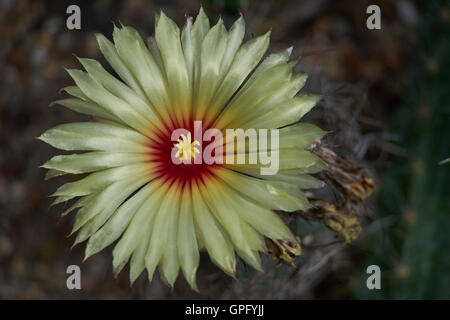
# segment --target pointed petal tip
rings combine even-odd
[[[199,290],[196,281],[196,270],[195,270],[192,275],[188,278],[185,277],[185,279],[188,283],[189,285],[194,291],[199,292]]]
[[[56,100],[50,103],[49,106],[49,107],[53,107],[58,104],[61,104],[59,103],[63,100],[61,98],[60,100]]]
[[[56,193],[58,192],[56,190],[55,192],[48,196],[51,197],[57,197],[60,195]]]
[[[98,247],[96,248],[94,247],[93,249],[91,241],[92,239],[91,237],[86,246],[85,252],[85,256],[83,260],[83,262],[85,261],[92,256],[99,252]]]
[[[160,22],[166,20],[164,19],[169,19],[161,9],[160,11],[156,22],[157,26]]]
[[[123,21],[119,20],[119,25],[120,23],[121,28],[125,28],[126,26],[121,22]]]
[[[148,276],[147,277],[150,284],[151,284],[152,280],[153,280],[154,272],[154,270],[152,273],[148,272],[148,271],[147,269]]]
[[[191,289],[195,291],[196,293],[200,293],[200,292],[199,288],[198,288],[196,283],[195,282],[192,286],[191,284]]]
[[[291,46],[290,46],[286,49],[288,53],[289,57],[291,55],[294,47],[292,44]]]
[[[79,245],[79,242],[76,238],[75,240],[71,247],[71,251],[78,243]],[[73,232],[72,232],[66,237],[68,238],[73,235]]]
[[[234,259],[230,259],[229,263],[231,264],[227,266],[224,267],[228,268],[223,270],[231,277],[236,280],[237,279],[236,274],[237,271],[236,266],[236,260]]]
[[[113,275],[116,280],[118,276],[126,264],[127,264],[128,260],[123,261],[122,263],[118,265],[114,263],[114,259],[113,262]]]
[[[48,168],[48,164],[47,163],[48,161],[44,163],[41,165],[37,167],[41,168],[49,169],[51,168]]]
[[[140,274],[132,273],[130,270],[129,279],[130,283],[130,287],[132,287],[137,279],[138,277],[139,279]]]
[[[82,70],[71,68],[64,68],[66,71],[72,78],[78,74],[83,72]]]
[[[245,21],[244,16],[240,11],[239,14],[239,18],[234,22],[243,26],[241,27],[244,28],[244,34],[245,32]]]
[[[175,281],[174,279],[169,280],[165,277],[163,273],[161,271],[160,275],[161,281],[168,287],[172,290],[174,289],[174,285]]]
[[[85,255],[82,261],[84,263],[88,258],[92,256],[92,254],[85,253]]]

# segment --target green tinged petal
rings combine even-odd
[[[291,124],[297,121],[313,108],[321,98],[319,95],[301,94],[294,98],[280,104],[263,115],[260,116],[247,122],[243,128],[255,128],[253,129],[265,128],[269,129],[278,128]]]
[[[194,23],[192,27],[191,37],[193,53],[194,61],[194,80],[196,83],[200,73],[199,71],[200,65],[200,60],[202,44],[204,38],[208,32],[210,28],[210,24],[208,18],[204,12],[203,8],[201,7]]]
[[[177,232],[178,228],[179,214],[179,205],[176,211],[170,218],[168,233],[168,240],[166,246],[159,269],[161,274],[165,279],[169,285],[169,286],[173,287],[176,279],[178,275],[180,267],[180,262],[178,258],[177,240],[178,236]]]
[[[289,80],[283,81],[281,85],[275,88],[265,99],[261,101],[250,109],[242,109],[248,112],[242,112],[231,121],[229,125],[231,127],[242,127],[246,125],[249,121],[267,113],[275,108],[279,105],[280,101],[286,101],[294,97],[299,90],[306,84],[307,74],[296,74],[291,76]]]
[[[87,205],[94,200],[98,193],[94,193],[86,196],[81,197],[70,207],[64,211],[61,215],[62,216],[64,216],[68,214],[74,210],[78,208],[80,208],[86,205]],[[59,199],[66,201],[71,199],[74,197],[68,197],[60,196],[62,197],[58,197],[55,201]]]
[[[110,215],[114,213],[115,209],[133,192],[147,182],[148,182],[148,178],[144,176],[131,175],[124,179],[122,179],[111,184],[101,191],[88,203],[79,210],[76,216],[72,232],[73,233],[82,227],[84,227],[78,234],[76,243],[83,241],[100,228]],[[88,222],[88,227],[84,228],[86,224]]]
[[[295,241],[295,238],[289,229],[277,214],[273,211],[257,203],[240,193],[230,189],[229,196],[233,199],[230,203],[243,219],[256,230],[267,237],[273,239]]]
[[[290,62],[292,63],[277,65],[267,70],[259,77],[255,81],[250,87],[239,95],[234,97],[215,123],[218,128],[227,128],[234,119],[241,117],[244,115],[273,94],[288,82],[292,74],[292,69],[294,66],[295,62]]]
[[[234,278],[234,276],[236,269],[236,262],[234,253],[232,248],[228,243],[226,237],[222,232],[210,211],[204,202],[198,190],[199,187],[194,184],[192,189],[193,191],[193,198],[194,220],[197,232],[199,237],[206,248],[212,261],[226,273]]]
[[[51,179],[55,177],[61,176],[66,174],[68,173],[57,170],[54,170],[50,169],[51,170],[48,170],[46,174],[44,179],[47,180]]]
[[[265,58],[259,66],[255,70],[251,75],[242,88],[241,92],[244,92],[262,73],[267,70],[273,67],[278,65],[287,63],[292,52],[293,46],[275,53],[270,54],[267,58]]]
[[[173,221],[177,216],[179,208],[179,194],[175,188],[169,188],[156,215],[152,228],[152,232],[148,249],[145,258],[145,264],[148,274],[149,281],[151,281],[155,270],[162,258],[168,245],[170,227],[173,225]]]
[[[124,262],[126,263],[131,255],[141,244],[141,242],[148,243],[151,236],[155,217],[158,213],[164,195],[163,188],[160,188],[160,184],[152,182],[147,188],[150,194],[131,220],[124,234],[113,250],[113,268],[118,269]],[[132,276],[130,275],[132,282],[136,279],[140,270],[141,272],[141,257],[136,255],[133,265],[133,272]],[[139,251],[144,249],[139,247]]]
[[[234,167],[233,170],[261,179],[268,180],[285,182],[296,186],[302,189],[319,188],[326,186],[324,182],[309,175],[304,174],[300,174],[296,172],[290,172],[294,170],[280,170],[277,174],[273,175],[261,175],[260,170],[258,169],[253,169],[238,167]]]
[[[297,147],[302,148],[310,146],[311,144],[320,140],[327,132],[312,124],[306,123],[299,123],[283,128],[279,130],[279,149],[286,148]]]
[[[54,200],[50,206],[53,206],[63,202],[65,202],[71,199],[73,197],[67,197],[61,196],[63,197],[58,197]]]
[[[322,181],[309,175],[293,175],[283,174],[282,173],[275,175],[271,176],[267,175],[262,177],[268,180],[272,180],[285,182],[296,186],[302,189],[310,189],[321,188],[325,186],[325,183]]]
[[[284,170],[300,168],[307,168],[315,166],[322,161],[319,157],[309,151],[296,148],[290,148],[286,149],[274,150],[270,151],[272,158],[278,159],[278,167],[275,167],[279,170]],[[249,160],[250,156],[249,154],[246,154],[246,160],[244,164],[239,164],[229,165],[233,168],[238,167],[257,169],[255,168],[268,168],[274,164],[262,164],[260,158],[257,159],[257,163],[251,164]]]
[[[203,117],[209,106],[219,83],[219,76],[222,59],[226,49],[228,35],[221,19],[217,24],[209,30],[202,43],[201,52],[199,75],[196,80],[196,93],[194,102],[195,108],[195,117],[201,119]]]
[[[194,88],[193,80],[194,78],[194,52],[192,40],[192,18],[188,17],[185,25],[182,30],[181,39],[183,51],[184,55],[189,78],[190,86],[192,88]]]
[[[159,121],[149,105],[136,93],[126,85],[107,72],[97,60],[90,59],[77,58],[92,78],[97,81],[109,91],[116,96],[125,101],[137,111],[139,115],[143,117],[153,124],[158,124]]]
[[[64,87],[64,88],[60,90],[60,92],[64,91],[69,94],[75,97],[85,101],[87,101],[90,99],[76,86],[67,86],[69,87]]]
[[[90,153],[67,155],[62,155],[54,157],[41,166],[48,169],[54,169],[69,173],[76,174],[96,171],[108,168],[121,166],[129,164],[148,161],[148,155],[137,153],[127,153],[105,152],[88,152]]]
[[[161,53],[159,49],[158,45],[154,36],[150,37],[149,36],[147,43],[149,49],[156,62],[162,71],[163,69],[164,71],[164,67],[162,58]]]
[[[321,161],[316,164],[310,167],[304,168],[289,169],[285,170],[280,170],[279,172],[284,174],[291,175],[295,175],[310,174],[317,173],[326,169],[327,168],[326,164],[322,161]]]
[[[189,192],[183,192],[180,209],[178,225],[178,233],[177,242],[178,256],[183,274],[187,281],[194,290],[198,290],[196,283],[196,273],[200,260],[199,251],[193,217],[192,199]]]
[[[87,244],[85,254],[86,258],[98,252],[116,240],[125,230],[137,212],[151,195],[155,188],[155,184],[150,183],[145,186],[129,199],[122,204],[115,212],[113,216],[106,222],[104,226],[91,236]],[[148,211],[149,207],[143,210]]]
[[[113,43],[101,34],[96,35],[100,50],[108,62],[124,82],[137,93],[140,97],[145,98],[145,95],[141,87],[133,75],[120,57]]]
[[[93,102],[89,101],[85,101],[80,99],[68,98],[70,99],[63,99],[55,101],[50,105],[58,104],[72,110],[80,113],[102,118],[112,121],[122,123],[124,122],[97,104]]]
[[[79,70],[70,69],[72,70],[67,70],[78,86],[88,98],[96,103],[135,129],[144,134],[148,134],[148,129],[150,122],[144,118],[126,101],[114,95],[107,90],[97,81],[92,78],[89,74]]]
[[[243,146],[241,151],[236,150],[235,153],[254,153],[269,150],[293,148],[306,148],[310,146],[315,142],[317,142],[327,133],[316,126],[308,123],[295,123],[295,124],[278,129],[278,147],[272,146],[271,145],[272,136],[275,132],[271,130],[267,130],[267,134],[261,134],[257,137],[258,141],[254,145],[249,143],[249,140],[245,140],[245,150]],[[235,143],[235,139],[225,142],[223,150],[224,153],[227,147]]]
[[[227,170],[217,170],[217,175],[233,188],[241,192],[250,198],[269,208],[291,212],[299,210],[308,210],[311,206],[302,191],[295,186],[287,183],[275,181],[269,182],[242,175],[233,171],[225,169]]]
[[[147,164],[132,164],[128,165],[104,170],[93,173],[84,178],[74,182],[67,183],[58,188],[56,192],[51,195],[54,196],[69,196],[74,197],[87,195],[97,191],[115,182],[126,178],[130,176],[141,175],[150,177],[150,166]]]
[[[187,70],[182,48],[180,36],[180,30],[176,24],[162,12],[156,25],[155,36],[161,55],[167,78],[170,93],[170,97],[173,106],[177,106],[190,105],[191,97],[191,89]]]
[[[144,136],[134,131],[121,126],[103,123],[87,122],[71,123],[59,125],[46,131],[38,138],[56,148],[69,151],[77,150],[90,151],[88,150],[99,151],[106,151],[129,152],[144,153],[148,152],[148,148],[145,144],[147,140]]]
[[[241,44],[245,33],[245,24],[243,16],[240,16],[238,20],[236,20],[232,26],[229,31],[228,40],[226,44],[226,50],[224,54],[221,62],[220,71],[220,75],[219,77],[221,82],[228,71]]]
[[[137,248],[133,252],[132,256],[130,260],[130,283],[133,284],[139,276],[145,269],[145,256],[148,249],[151,233],[147,233],[142,235],[142,236],[139,240]]]
[[[148,100],[160,115],[166,115],[169,104],[168,88],[166,83],[165,76],[152,55],[145,45],[142,39],[136,30],[130,27],[124,27],[120,29],[115,26],[113,33],[114,40],[116,49],[119,55],[133,75],[137,80],[141,86]]]
[[[217,90],[211,106],[211,113],[210,118],[214,119],[228,101],[241,85],[253,69],[258,63],[268,48],[270,35],[270,31],[263,35],[252,39],[251,39],[239,48],[227,73],[221,84]]]
[[[246,237],[246,233],[252,232],[243,225],[245,223],[234,210],[229,210],[228,204],[223,201],[223,193],[219,193],[213,185],[207,187],[209,188],[207,192],[202,192],[202,196],[211,211],[217,220],[228,234],[239,255],[248,263],[256,269],[261,270],[259,254],[252,249]]]

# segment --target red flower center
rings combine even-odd
[[[192,140],[186,143],[192,143],[198,141],[194,147],[200,152],[195,154],[195,158],[199,157],[203,157],[203,151],[208,145],[214,141],[206,141],[202,140],[203,134],[209,127],[202,127],[200,132],[194,132],[199,129],[194,127],[194,121],[192,120],[177,128],[173,125],[169,125],[165,126],[166,129],[159,134],[160,141],[150,140],[149,145],[150,149],[149,153],[150,157],[150,161],[156,165],[154,173],[165,182],[176,183],[182,185],[189,184],[193,179],[203,181],[205,178],[215,176],[214,171],[220,164],[207,164],[202,159],[201,163],[194,163],[194,157],[190,163],[175,163],[173,160],[173,150],[178,141],[172,139],[172,132],[177,129],[185,129],[190,133]]]

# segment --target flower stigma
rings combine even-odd
[[[200,153],[200,152],[196,147],[196,146],[201,144],[196,140],[192,142],[191,138],[191,134],[192,133],[188,132],[186,137],[184,134],[181,134],[181,138],[176,141],[178,142],[174,144],[174,148],[178,148],[178,150],[175,155],[175,157],[179,158],[182,162],[186,164],[190,164],[191,160],[195,158],[195,154]]]

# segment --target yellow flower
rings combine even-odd
[[[189,17],[181,33],[175,23],[162,13],[157,18],[155,36],[146,44],[132,27],[114,28],[114,44],[101,35],[96,35],[101,51],[121,80],[110,74],[95,59],[79,59],[86,71],[68,70],[77,85],[64,88],[72,97],[55,102],[77,112],[95,116],[100,121],[62,124],[45,132],[38,138],[59,149],[89,151],[85,153],[55,156],[42,166],[49,169],[48,176],[89,173],[85,178],[61,186],[52,196],[57,197],[53,204],[79,198],[67,212],[79,208],[72,233],[78,232],[75,244],[87,240],[86,259],[119,239],[113,251],[113,272],[118,273],[129,261],[131,283],[146,269],[150,282],[157,266],[161,275],[172,287],[181,269],[190,286],[196,289],[195,275],[199,264],[199,250],[206,249],[212,261],[228,274],[234,276],[236,268],[236,254],[256,269],[261,269],[260,253],[266,250],[265,238],[296,243],[296,238],[273,210],[293,211],[309,209],[310,205],[300,188],[320,187],[322,183],[307,174],[318,172],[324,166],[320,159],[305,149],[325,134],[316,126],[297,122],[319,100],[317,96],[297,93],[305,84],[306,74],[293,74],[294,62],[288,62],[292,48],[271,54],[260,62],[269,45],[269,32],[242,44],[245,28],[242,16],[227,31],[221,19],[211,28],[207,17],[201,9],[194,23]],[[259,170],[264,164],[193,163],[209,143],[195,140],[194,121],[202,121],[203,129],[216,128],[222,132],[230,128],[279,130],[279,147],[269,147],[269,151],[279,154],[279,171],[273,175],[262,175]],[[174,141],[171,137],[173,130],[185,128],[189,133]],[[174,164],[171,152],[183,163]]]

